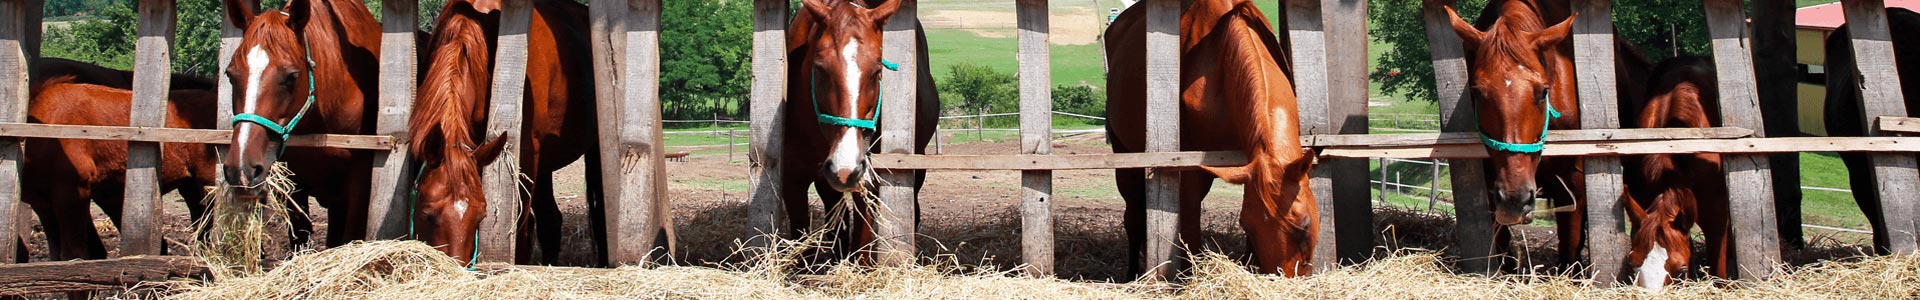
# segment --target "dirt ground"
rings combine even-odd
[[[1018,15],[1012,11],[946,10],[926,11],[920,16],[924,27],[928,28],[963,29],[981,36],[991,38],[1014,38]],[[1104,12],[1097,14],[1089,7],[1073,7],[1069,13],[1050,13],[1049,43],[1059,45],[1085,45],[1097,42],[1103,28],[1102,24],[1106,16]]]
[[[956,260],[963,264],[1008,269],[1019,264],[1019,173],[1011,171],[979,172],[931,171],[920,198],[923,211],[919,248],[923,257],[938,257]],[[678,264],[707,265],[740,261],[732,255],[738,242],[751,234],[745,216],[748,171],[745,162],[728,162],[725,155],[695,155],[682,162],[669,163],[670,196],[674,204],[679,251],[673,258]],[[1124,281],[1128,259],[1122,221],[1123,202],[1114,191],[1111,170],[1055,171],[1056,270],[1064,278],[1101,281]],[[1375,239],[1380,254],[1407,248],[1444,249],[1453,245],[1452,217],[1377,208]],[[584,265],[591,261],[593,248],[588,233],[580,163],[562,170],[557,183],[561,208],[565,213],[566,250],[560,254],[562,265]],[[1245,257],[1244,235],[1237,223],[1240,194],[1238,187],[1217,183],[1205,204],[1204,228],[1207,250]],[[1520,248],[1525,249],[1527,266],[1553,266],[1556,243],[1550,227],[1518,227]],[[185,254],[189,231],[182,202],[170,195],[166,219],[169,252]],[[1060,154],[1088,154],[1109,152],[1100,135],[1058,137],[1054,152]],[[1009,141],[945,146],[946,154],[1015,154],[1017,145]],[[1846,246],[1830,246],[1817,251],[1789,252],[1789,261],[1800,262],[1859,254],[1861,250]],[[327,226],[323,208],[315,206],[310,213],[318,218],[315,241],[288,251],[318,248]],[[46,261],[45,238],[34,224],[29,246],[34,261]],[[96,213],[96,226],[102,229],[109,250],[116,248],[117,235],[104,215]],[[812,199],[811,209],[819,221],[820,200]]]

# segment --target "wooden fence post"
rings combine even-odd
[[[166,116],[166,100],[169,90],[171,45],[176,17],[174,0],[142,0],[138,6],[136,53],[134,71],[133,101],[130,110],[144,113],[132,114],[130,127],[163,127]],[[161,254],[164,231],[158,219],[164,215],[164,207],[160,200],[158,169],[160,162],[158,142],[129,142],[126,178],[125,202],[122,213],[120,248],[119,256]]]
[[[1744,278],[1762,279],[1772,277],[1773,264],[1781,262],[1774,205],[1773,184],[1767,155],[1722,155],[1723,169],[1726,175],[1733,234],[1736,267],[1732,271]],[[1741,0],[1704,0],[1704,5],[1713,46],[1720,96],[1720,111],[1724,126],[1753,129],[1757,136],[1765,137],[1766,130],[1756,92],[1754,71],[1747,41],[1748,36],[1747,19]],[[1910,167],[1906,178],[1916,178]],[[1909,168],[1912,161],[1908,155]]]
[[[625,96],[619,107],[620,155],[611,159],[621,161],[623,167],[602,172],[619,172],[619,194],[610,194],[607,204],[617,218],[608,218],[608,225],[619,230],[608,230],[613,263],[617,265],[638,263],[667,254],[663,247],[672,248],[671,205],[666,196],[665,164],[659,92],[659,40],[661,0],[632,1],[626,25],[626,56],[621,64]]]
[[[375,152],[366,238],[372,240],[401,238],[408,234],[409,214],[414,204],[411,200],[413,170],[408,167],[407,137],[409,132],[409,119],[415,93],[418,64],[415,34],[418,22],[417,11],[418,0],[384,0],[381,10],[382,21],[379,106],[376,123],[376,134],[393,137],[399,142],[393,150]],[[220,122],[224,127],[229,122]]]
[[[918,74],[920,70],[917,37],[918,32],[917,5],[914,0],[902,3],[898,11],[885,26],[883,57],[900,65],[898,72],[887,72],[882,81],[886,99],[900,99],[883,103],[880,133],[881,152],[892,154],[916,154],[914,133],[916,120]],[[913,263],[916,253],[915,240],[917,229],[916,201],[918,184],[912,170],[876,170],[881,179],[887,182],[879,187],[880,203],[873,220],[878,239],[873,247],[879,251],[879,261],[884,265],[905,265]]]
[[[1501,269],[1500,260],[1494,258],[1492,243],[1496,233],[1486,193],[1483,159],[1449,159],[1457,223],[1456,233],[1457,243],[1451,253],[1460,259],[1457,265],[1461,271],[1488,274]],[[1436,88],[1443,132],[1478,132],[1477,118],[1472,105],[1461,105],[1472,100],[1467,90],[1468,78],[1464,49],[1461,40],[1451,29],[1449,17],[1440,1],[1423,2],[1422,14],[1435,71]]]
[[[772,244],[771,238],[782,233],[783,202],[780,198],[781,182],[780,163],[782,114],[786,89],[786,29],[789,24],[789,2],[785,0],[754,0],[753,81],[750,97],[749,173],[752,181],[748,211],[748,222],[758,236],[751,237],[748,245],[764,247]]]
[[[1304,136],[1335,133],[1328,120],[1328,76],[1324,26],[1321,16],[1321,0],[1289,0],[1284,3],[1285,7],[1287,33],[1291,46],[1291,59],[1298,109],[1300,134]],[[1315,197],[1318,210],[1322,212],[1317,221],[1320,225],[1314,252],[1314,266],[1318,269],[1329,269],[1338,266],[1338,254],[1336,247],[1337,226],[1324,226],[1333,223],[1335,215],[1327,212],[1335,211],[1333,189],[1333,168],[1317,167],[1310,170],[1310,188]]]
[[[521,211],[520,172],[517,168],[520,151],[520,126],[523,121],[522,107],[527,59],[527,39],[532,8],[529,0],[503,0],[491,88],[492,96],[489,102],[489,123],[483,135],[490,139],[497,136],[505,136],[505,142],[500,162],[485,166],[483,184],[486,188],[487,215],[481,225],[479,262],[512,262],[515,254],[516,240],[515,234]]]
[[[1861,119],[1869,136],[1891,136],[1895,134],[1884,132],[1872,122],[1879,116],[1907,116],[1901,82],[1895,67],[1890,33],[1886,19],[1883,0],[1842,0],[1858,70],[1857,77],[1870,79],[1861,81],[1863,115]],[[1875,177],[1879,183],[1880,205],[1890,241],[1890,250],[1896,254],[1907,254],[1916,252],[1916,242],[1915,205],[1919,202],[1920,176],[1916,171],[1915,156],[1910,153],[1884,153],[1872,155]]]
[[[22,122],[26,121],[28,98],[28,56],[23,47],[26,42],[26,25],[39,23],[37,19],[24,22],[6,22],[0,25],[0,122]],[[15,241],[26,232],[15,231],[26,226],[15,226],[24,222],[24,206],[20,203],[22,188],[19,183],[22,173],[21,164],[23,156],[21,138],[0,137],[0,264],[14,263],[17,256],[24,257],[28,253],[16,253]],[[29,18],[27,2],[36,0],[0,0],[0,19],[19,20]]]
[[[1343,134],[1365,134],[1369,132],[1367,109],[1370,93],[1368,89],[1367,32],[1367,0],[1324,0],[1321,13],[1325,22],[1328,96],[1327,114],[1329,130]],[[1333,215],[1335,219],[1330,223],[1322,223],[1323,228],[1328,226],[1339,227],[1334,231],[1346,233],[1332,236],[1336,243],[1336,258],[1350,262],[1366,260],[1372,252],[1374,238],[1372,206],[1366,169],[1367,159],[1324,159],[1321,167],[1332,169],[1333,211],[1321,211],[1322,216]]]
[[[1618,114],[1615,69],[1615,53],[1611,15],[1611,0],[1589,0],[1574,5],[1580,16],[1574,19],[1574,48],[1579,104],[1582,129],[1606,129],[1619,128],[1621,118]],[[1591,278],[1600,286],[1609,286],[1619,281],[1628,240],[1624,231],[1623,206],[1619,203],[1623,188],[1622,169],[1619,156],[1593,156],[1580,159],[1584,164],[1586,188],[1583,192],[1587,207],[1585,217],[1586,244]],[[1580,251],[1577,249],[1563,249],[1560,251]]]
[[[231,119],[234,114],[233,109],[233,86],[226,72],[215,72],[215,78],[217,95],[216,116],[216,129],[223,131],[230,131],[233,125]],[[219,52],[216,57],[219,70],[226,70],[231,64],[232,56],[243,39],[244,29],[235,27],[233,23],[222,17],[221,22],[221,44]],[[214,171],[218,180],[224,180],[224,159],[220,159]],[[214,146],[217,154],[222,158],[227,155],[229,145],[219,144]],[[257,1],[239,1],[257,13],[259,4]],[[368,227],[371,230],[379,227]]]
[[[1018,39],[1019,49],[1021,149],[1024,154],[1051,154],[1052,106],[1049,37],[1049,18],[1046,0],[1019,0],[1017,4],[1019,33]],[[1022,260],[1032,274],[1049,275],[1054,273],[1054,252],[1052,202],[1052,171],[1022,171],[1023,200],[1021,208]]]
[[[1179,20],[1184,8],[1179,0],[1145,0],[1141,5],[1146,5],[1146,94],[1146,152],[1169,152],[1180,151],[1179,130],[1180,53]],[[1182,171],[1163,168],[1147,169],[1146,204],[1146,252],[1140,270],[1144,270],[1146,280],[1173,280],[1178,271],[1174,259],[1182,255],[1180,249],[1174,246],[1178,243],[1179,190]]]
[[[614,220],[619,220],[620,211],[615,208],[615,201],[625,188],[622,170],[625,164],[620,146],[621,132],[622,106],[627,82],[623,76],[624,61],[627,57],[626,26],[628,19],[625,15],[631,9],[629,1],[606,1],[589,4],[589,26],[594,68],[597,144],[598,165],[587,166],[598,170],[601,189],[597,195],[602,203],[601,210],[587,212],[601,214],[605,222],[597,229],[606,231],[605,240],[596,241],[598,250],[605,251],[596,260],[612,265],[616,257],[612,249],[621,243],[617,239],[620,228]],[[595,197],[594,192],[589,190],[589,197]]]

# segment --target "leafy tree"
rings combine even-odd
[[[1433,70],[1421,14],[1421,2],[1417,0],[1377,0],[1368,2],[1370,24],[1369,33],[1374,41],[1384,44],[1387,48],[1376,61],[1371,79],[1382,83],[1382,92],[1435,102]],[[1698,55],[1710,52],[1703,11],[1698,1],[1682,0],[1638,0],[1615,2],[1612,14],[1617,35],[1635,44],[1642,53],[1655,62],[1671,57],[1677,52],[1681,55]],[[1477,19],[1486,4],[1487,0],[1460,0],[1455,6],[1461,16],[1470,21]]]
[[[1091,86],[1073,86],[1063,85],[1054,87],[1052,93],[1054,110],[1071,113],[1104,117],[1106,113],[1105,104],[1105,95],[1095,91]]]
[[[741,112],[751,84],[751,41],[752,29],[751,16],[752,2],[743,0],[714,0],[710,1],[667,1],[663,3],[661,43],[661,95],[663,99],[663,116],[670,119],[705,119],[715,114],[736,115]]]
[[[961,114],[971,114],[986,111],[992,114],[996,109],[1003,113],[1018,110],[1017,77],[1010,73],[1001,72],[985,66],[969,62],[964,62],[950,66],[948,78],[939,87],[942,91],[942,102],[947,110],[959,110]]]

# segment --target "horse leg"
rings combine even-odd
[[[1558,188],[1558,190],[1544,191],[1545,195],[1553,195],[1551,203],[1556,206],[1571,205],[1575,208],[1571,212],[1556,212],[1555,217],[1557,221],[1556,235],[1559,239],[1558,258],[1557,264],[1564,269],[1578,265],[1585,242],[1584,229],[1584,214],[1586,205],[1584,184],[1585,178],[1578,168],[1568,166],[1561,169],[1567,172],[1554,172],[1550,176],[1559,177],[1553,180],[1547,185],[1549,189]],[[1573,159],[1568,162],[1578,162]]]
[[[1839,154],[1849,173],[1850,187],[1855,200],[1869,222],[1873,232],[1873,243],[1876,254],[1890,254],[1890,239],[1887,225],[1883,217],[1877,177],[1875,177],[1870,155],[1859,153],[1846,152]]]
[[[372,168],[358,168],[351,171],[345,184],[345,194],[337,196],[344,200],[344,219],[330,219],[329,231],[338,231],[343,233],[341,244],[353,241],[366,239],[368,228],[368,209],[370,205],[372,178]],[[372,165],[371,154],[355,154],[356,166],[367,166]]]
[[[1132,278],[1137,277],[1144,272],[1141,265],[1144,258],[1146,229],[1144,200],[1145,194],[1145,169],[1115,169],[1115,181],[1119,192],[1125,203],[1123,222],[1127,236],[1129,261],[1127,277]]]
[[[536,177],[531,203],[538,232],[536,235],[542,255],[540,261],[548,265],[556,265],[561,254],[563,233],[562,225],[564,216],[560,210],[554,195],[552,172],[541,172]]]
[[[206,217],[207,204],[202,201],[206,199],[207,192],[198,181],[192,180],[182,180],[174,185],[176,192],[182,197],[189,212],[189,224],[200,224],[202,220]],[[206,241],[208,231],[204,230],[195,230],[199,233],[194,236],[195,241]]]
[[[295,192],[284,204],[291,209],[288,213],[289,229],[291,236],[289,240],[289,247],[296,249],[307,246],[310,242],[314,229],[313,217],[310,213],[310,206],[305,193]],[[408,216],[409,220],[412,216]]]
[[[1180,247],[1185,249],[1176,249],[1175,253],[1186,253],[1189,259],[1191,254],[1202,253],[1205,248],[1204,243],[1205,239],[1202,226],[1202,220],[1205,213],[1202,203],[1209,191],[1214,179],[1211,174],[1203,171],[1190,171],[1182,173],[1177,219],[1179,230]],[[1185,260],[1180,257],[1173,257],[1177,261]]]
[[[791,240],[803,238],[810,226],[810,211],[807,190],[818,177],[794,166],[783,166],[781,178],[780,199],[783,203],[783,212],[787,214],[788,226],[780,232],[758,233],[759,234],[780,234],[781,238]],[[830,206],[823,206],[830,212]]]
[[[594,150],[586,151],[586,172],[585,176],[586,184],[585,199],[589,208],[587,212],[590,228],[588,229],[594,242],[594,251],[593,266],[611,266],[609,248],[610,242],[607,237],[605,194],[599,152],[595,146]]]
[[[85,205],[85,200],[77,200],[74,209],[70,209],[75,219],[69,219],[65,221],[66,227],[77,227],[85,229],[67,229],[81,234],[82,240],[86,245],[90,257],[106,257],[107,252],[104,246],[104,242],[95,226],[90,212]],[[97,185],[79,194],[87,196],[75,199],[92,199],[94,204],[98,206],[109,219],[116,229],[123,225],[120,221],[125,198],[123,185]]]

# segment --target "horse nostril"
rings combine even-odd
[[[247,170],[246,177],[249,179],[260,179],[265,176],[266,170],[264,166],[256,164],[254,165],[250,165]]]

